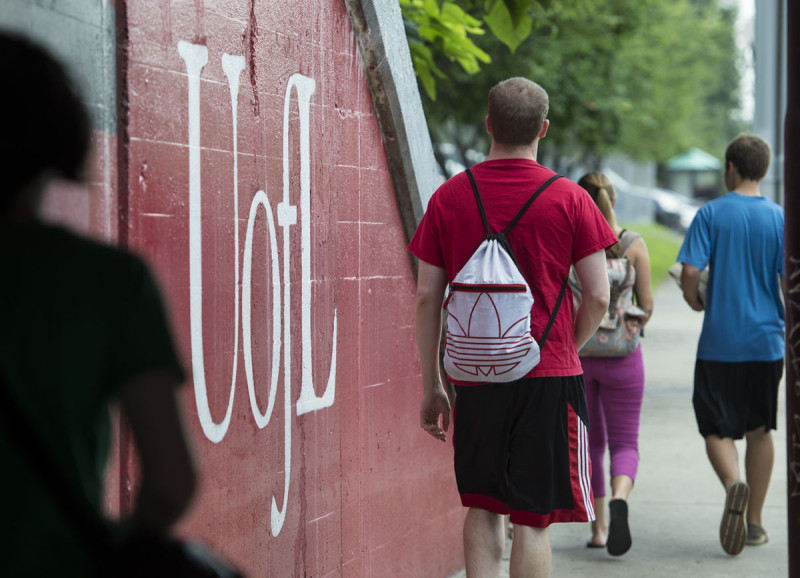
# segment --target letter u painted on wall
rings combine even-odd
[[[251,410],[257,426],[264,429],[269,423],[275,406],[281,362],[284,374],[284,493],[281,508],[273,495],[271,510],[271,533],[277,537],[285,521],[291,473],[291,411],[292,355],[291,266],[297,262],[297,246],[290,243],[290,228],[300,226],[301,308],[301,390],[296,406],[296,414],[300,415],[329,407],[334,403],[337,350],[337,310],[333,310],[330,366],[323,394],[317,396],[312,374],[313,344],[311,328],[311,270],[310,103],[315,90],[315,80],[299,74],[291,75],[286,88],[283,116],[283,199],[276,207],[277,223],[267,193],[262,190],[257,191],[251,201],[241,263],[240,258],[237,122],[239,83],[245,64],[244,56],[223,54],[220,60],[230,88],[233,142],[233,184],[235,273],[230,282],[234,285],[235,304],[233,368],[225,417],[217,423],[213,420],[209,406],[203,343],[203,264],[201,197],[201,141],[200,75],[209,58],[206,46],[180,41],[176,47],[185,64],[188,77],[189,207],[190,313],[191,354],[195,397],[200,424],[206,437],[214,443],[222,443],[230,425],[236,388],[239,324],[241,320],[243,358]],[[268,405],[264,413],[257,404],[252,342],[253,242],[255,222],[260,208],[265,211],[271,275],[270,284],[272,324],[273,331]],[[289,116],[295,102],[299,112],[300,186],[298,224],[298,205],[291,205],[290,186]],[[279,246],[276,226],[282,229],[282,251]],[[241,281],[241,304],[238,290]]]

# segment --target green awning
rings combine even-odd
[[[708,153],[696,147],[692,147],[686,151],[669,159],[666,163],[667,170],[672,171],[713,171],[720,170],[724,163],[719,159]]]

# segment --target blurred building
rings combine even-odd
[[[715,198],[721,194],[723,185],[722,176],[723,161],[697,147],[692,147],[687,150],[669,159],[665,164],[665,171],[667,187],[690,198],[705,199]]]

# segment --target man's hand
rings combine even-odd
[[[684,297],[687,303],[690,307],[692,309],[699,312],[704,311],[704,305],[702,301],[698,297],[696,300],[692,301],[688,299],[684,293]]]
[[[446,433],[449,428],[451,407],[447,394],[441,386],[439,388],[424,393],[422,399],[420,407],[420,425],[428,434],[446,443]]]
[[[441,381],[441,372],[439,364],[439,351],[442,327],[442,304],[447,282],[447,277],[445,269],[420,261],[419,263],[416,302],[416,335],[422,375],[423,394],[420,410],[420,426],[435,438],[446,441],[445,433],[449,427],[450,413],[450,403]]]
[[[681,286],[684,298],[688,305],[694,310],[699,312],[704,310],[704,305],[699,294],[700,270],[694,266],[683,263],[681,275]]]

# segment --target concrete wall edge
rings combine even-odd
[[[410,240],[424,213],[431,195],[443,180],[438,171],[405,33],[400,7],[396,0],[344,0],[353,26],[386,151],[405,232]]]

